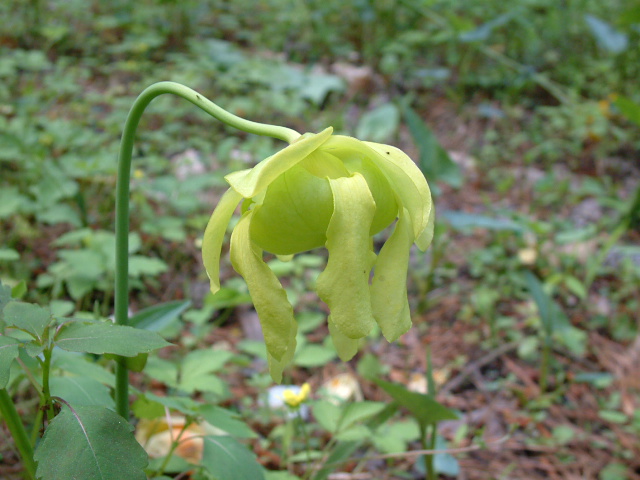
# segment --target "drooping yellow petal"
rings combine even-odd
[[[262,251],[250,239],[250,223],[253,212],[251,209],[243,215],[233,231],[231,238],[230,256],[233,267],[245,280],[260,320],[268,353],[279,363],[295,348],[295,338],[297,326],[293,313],[293,309],[287,298],[285,291],[275,275],[269,268],[262,258]]]
[[[381,250],[376,261],[371,288],[371,294],[373,315],[386,339],[391,342],[411,328],[411,321],[406,288],[407,272],[411,246],[413,242],[413,231],[406,207],[398,219],[392,234],[387,240]]]
[[[232,189],[227,190],[218,203],[208,223],[204,233],[202,244],[202,254],[204,267],[210,280],[210,287],[212,292],[215,293],[220,289],[220,282],[219,275],[222,244],[227,226],[238,204],[243,197]]]
[[[425,251],[431,243],[433,239],[434,235],[435,221],[435,205],[432,204],[430,211],[429,219],[426,227],[415,242],[420,250]]]
[[[376,164],[388,178],[403,206],[409,211],[415,239],[419,238],[425,229],[429,228],[429,222],[433,206],[430,189],[424,176],[415,163],[403,151],[391,146],[367,142],[363,142],[378,154],[374,160]]]
[[[235,172],[225,176],[225,180],[230,184],[232,188],[246,198],[250,198],[263,191],[280,175],[301,161],[318,148],[331,136],[334,128],[330,127],[317,134],[305,134],[289,146],[257,164],[254,168]]]
[[[359,339],[352,339],[343,334],[335,325],[332,319],[331,315],[328,316],[328,328],[335,348],[341,360],[346,362],[352,359],[355,355],[358,352],[361,340]]]
[[[356,173],[352,176],[329,180],[333,195],[334,210],[327,231],[327,240],[326,244],[329,254],[327,266],[317,279],[317,291],[320,298],[329,306],[333,323],[345,336],[354,339],[362,338],[368,334],[374,323],[371,308],[369,285],[369,276],[375,257],[371,247],[369,232],[372,220],[375,213],[375,203],[363,176]]]
[[[296,332],[297,328],[289,333],[289,337],[287,339],[287,349],[283,357],[279,360],[276,360],[267,350],[267,358],[270,374],[274,382],[281,383],[284,369],[290,364],[294,357],[296,346]]]

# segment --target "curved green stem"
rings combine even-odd
[[[22,460],[23,465],[30,479],[36,480],[36,465],[33,457],[34,453],[28,436],[13,402],[6,389],[0,389],[0,413],[4,419],[13,438]]]
[[[128,325],[128,248],[130,175],[133,146],[136,130],[143,112],[152,100],[158,96],[167,93],[176,95],[187,100],[222,122],[245,132],[272,137],[291,143],[299,137],[299,133],[289,128],[252,122],[231,114],[188,87],[172,82],[159,82],[145,89],[136,99],[127,117],[121,141],[118,165],[118,173],[116,189],[116,260],[115,283],[115,322],[120,325]],[[115,401],[118,413],[128,419],[128,371],[124,357],[117,360]]]

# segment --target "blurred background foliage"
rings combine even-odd
[[[516,358],[526,367],[514,370],[507,361],[485,372],[484,394],[505,395],[525,412],[524,434],[544,445],[561,422],[546,410],[552,403],[595,412],[590,420],[570,418],[571,438],[564,429],[550,437],[574,456],[581,432],[596,432],[607,438],[606,449],[586,450],[586,461],[593,457],[601,479],[629,478],[638,471],[639,404],[637,395],[640,294],[640,187],[640,135],[640,5],[639,1],[553,0],[482,1],[454,0],[145,0],[139,1],[7,0],[0,3],[0,276],[20,298],[50,304],[59,312],[110,315],[112,307],[114,186],[118,141],[125,118],[134,97],[153,81],[172,80],[187,84],[234,113],[253,120],[285,125],[303,132],[334,126],[337,131],[370,140],[395,144],[412,154],[434,188],[439,217],[435,242],[428,255],[415,254],[408,282],[418,333],[415,358],[424,359],[420,349],[434,343],[434,363],[445,377],[484,349],[517,344]],[[187,298],[193,302],[167,336],[186,328],[185,349],[209,344],[217,326],[234,324],[248,308],[246,288],[225,265],[226,288],[216,297],[209,295],[199,253],[201,235],[229,171],[248,167],[282,147],[276,141],[233,132],[178,99],[159,98],[143,118],[136,146],[132,191],[131,277],[133,310],[165,301]],[[309,294],[325,259],[314,251],[286,263],[271,259],[300,313],[318,313],[317,299]],[[314,319],[307,348],[291,377],[302,381],[311,374],[305,368],[328,368],[336,357],[331,346],[313,336]],[[423,360],[407,365],[391,363],[394,370],[425,370]],[[251,339],[237,345],[249,355],[258,355]],[[537,391],[521,378],[524,370],[539,385]],[[462,343],[442,343],[453,330]]]

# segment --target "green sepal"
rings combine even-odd
[[[210,280],[210,286],[212,293],[216,293],[220,288],[220,281],[219,276],[222,245],[227,226],[242,196],[232,189],[228,189],[220,200],[211,217],[205,230],[202,243],[202,254],[204,267]]]

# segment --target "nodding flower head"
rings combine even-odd
[[[280,282],[263,260],[263,252],[288,256],[319,247],[327,247],[329,263],[317,279],[317,293],[329,308],[328,327],[339,355],[344,361],[352,358],[357,351],[360,339],[366,336],[376,322],[388,341],[394,341],[411,327],[411,322],[406,286],[410,247],[414,242],[422,251],[427,248],[433,236],[434,212],[430,190],[423,175],[412,160],[400,150],[392,146],[360,141],[352,137],[332,135],[332,127],[317,134],[304,134],[290,145],[252,168],[232,173],[225,177],[231,188],[223,195],[208,224],[203,239],[203,259],[214,293],[220,288],[219,267],[223,239],[226,228],[238,204],[242,202],[242,215],[231,235],[230,257],[233,267],[246,281],[263,329],[271,375],[277,381],[281,380],[282,370],[291,360],[295,351],[297,327],[292,307]],[[393,231],[379,252],[374,252],[372,237],[395,222]]]

